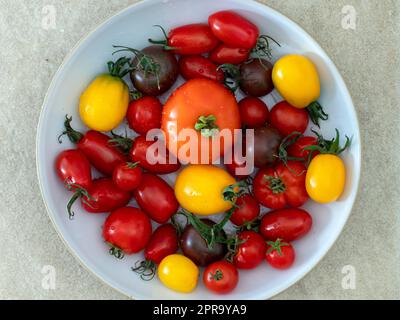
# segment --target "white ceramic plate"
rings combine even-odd
[[[39,122],[37,137],[37,164],[40,187],[49,215],[62,239],[81,263],[109,285],[133,298],[144,299],[266,299],[284,290],[299,280],[319,262],[331,247],[339,235],[350,214],[356,195],[359,181],[361,156],[359,126],[350,95],[340,75],[331,60],[315,41],[300,27],[284,16],[264,5],[248,0],[226,0],[222,1],[208,0],[148,0],[129,7],[104,23],[77,45],[64,62],[53,79],[44,103]],[[77,108],[79,97],[82,91],[97,74],[106,71],[106,61],[110,60],[113,44],[128,45],[139,49],[148,45],[147,41],[149,37],[160,38],[159,30],[151,27],[156,24],[163,25],[167,30],[180,25],[197,22],[205,22],[210,14],[223,9],[236,10],[259,26],[263,34],[267,34],[280,42],[283,47],[274,49],[275,59],[287,53],[301,53],[311,58],[318,67],[322,85],[322,94],[320,101],[330,115],[330,120],[322,124],[322,132],[328,137],[333,137],[335,128],[352,137],[352,146],[343,156],[347,169],[347,178],[346,189],[340,201],[327,205],[316,204],[310,201],[305,207],[313,216],[314,224],[311,233],[301,240],[294,243],[297,253],[297,260],[293,268],[287,271],[274,271],[265,264],[253,271],[241,272],[239,287],[232,293],[222,297],[211,294],[201,284],[192,294],[184,295],[173,292],[166,288],[156,279],[151,282],[143,282],[130,269],[134,262],[141,258],[141,255],[125,258],[122,262],[110,256],[101,236],[101,227],[107,215],[91,215],[83,212],[78,203],[75,207],[76,216],[74,221],[69,221],[65,207],[70,195],[56,176],[54,168],[54,161],[58,153],[64,149],[72,147],[66,139],[63,145],[58,144],[57,137],[62,130],[63,120],[66,113],[74,117],[74,126],[81,131],[85,129],[79,119]],[[279,97],[275,93],[264,100],[271,106],[271,102]],[[173,177],[165,177],[170,183]]]

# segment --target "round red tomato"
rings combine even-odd
[[[225,44],[221,44],[211,52],[210,56],[210,60],[219,65],[226,64],[240,64],[244,62],[249,58],[250,50],[237,47],[233,47]]]
[[[81,198],[81,203],[83,207],[87,212],[94,213],[107,213],[127,205],[131,198],[131,193],[120,189],[115,185],[112,179],[105,178],[101,178],[93,181],[91,187],[87,190],[90,197],[86,195]]]
[[[277,269],[284,270],[290,268],[294,264],[295,258],[295,251],[293,247],[290,243],[282,242],[281,239],[278,239],[274,242],[271,241],[267,243],[268,246],[266,256],[266,260],[272,267]]]
[[[166,223],[171,217],[174,214],[178,211],[179,205],[173,189],[169,184],[159,177],[155,175],[147,173],[144,173],[139,187],[134,190],[133,194],[139,206],[155,221],[161,224]]]
[[[236,207],[230,219],[231,222],[237,226],[241,226],[249,222],[253,221],[259,216],[260,212],[260,207],[257,201],[249,194],[245,194],[236,200]]]
[[[130,207],[124,207],[112,212],[106,220],[103,227],[103,236],[106,242],[112,246],[113,246],[112,252],[120,254],[122,253],[129,254],[133,254],[142,251],[150,239],[152,231],[152,228],[150,220],[145,213],[136,208]]]
[[[273,107],[270,113],[270,122],[283,136],[287,136],[295,132],[304,133],[307,128],[309,121],[309,115],[305,109],[299,109],[294,107],[287,102],[283,101]]]
[[[198,78],[205,78],[219,82],[223,82],[225,77],[223,71],[218,69],[218,66],[208,59],[202,56],[198,55],[199,56],[183,56],[179,61],[180,72],[183,77],[187,80]]]
[[[266,243],[261,235],[253,231],[242,231],[238,237],[239,241],[243,241],[243,243],[239,244],[238,248],[233,260],[235,266],[240,269],[251,269],[255,268],[264,260],[267,247]]]
[[[132,101],[129,106],[127,113],[127,118],[130,128],[136,132],[142,135],[146,135],[149,130],[162,128],[161,127],[162,109],[162,105],[158,99],[154,97],[147,96],[141,98],[137,100]]]
[[[232,292],[237,286],[239,279],[239,275],[238,271],[235,266],[230,263],[226,261],[218,261],[208,266],[205,270],[203,276],[203,282],[207,288],[209,290],[215,293],[222,294],[226,294]]]
[[[239,106],[242,124],[251,128],[255,128],[260,127],[265,125],[268,120],[269,116],[269,111],[267,105],[261,100],[257,98],[253,97],[247,97],[239,102]]]
[[[316,137],[306,136],[302,136],[292,144],[286,148],[289,157],[302,158],[306,159],[304,160],[309,160],[309,158],[311,151],[309,150],[304,150],[306,147],[319,145],[318,144],[318,140]],[[313,151],[312,153],[312,157],[314,157],[320,153],[317,151]]]
[[[283,241],[290,242],[298,239],[306,235],[310,230],[312,226],[312,218],[309,213],[304,210],[296,208],[289,208],[291,209],[286,209],[269,212],[261,219],[260,232],[266,240],[275,241],[278,239],[282,239]]]
[[[305,185],[306,169],[304,165],[298,162],[288,161],[287,164],[280,163],[274,168],[264,168],[259,171],[253,181],[254,191],[255,198],[263,205],[268,208],[275,209],[281,209],[287,206],[298,207],[302,206],[309,198]]]
[[[257,43],[259,35],[259,31],[258,27],[248,20],[240,15],[232,11],[221,11],[214,14],[209,17],[209,24],[212,31],[216,37],[224,43],[231,46],[247,49],[251,49],[255,47]]]
[[[141,181],[142,175],[142,171],[138,165],[139,163],[124,163],[119,165],[114,169],[113,176],[113,180],[117,187],[122,190],[127,191],[132,191],[138,187]]]

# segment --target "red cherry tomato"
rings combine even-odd
[[[147,141],[145,136],[139,136],[134,140],[133,145],[130,151],[130,158],[133,163],[140,162],[140,167],[152,173],[159,174],[169,174],[177,171],[182,167],[178,160],[174,156],[169,154],[168,150],[165,147],[165,159],[163,153],[160,154],[156,153],[148,152],[149,148],[156,142],[152,141]],[[153,164],[148,161],[148,159],[152,154],[156,156],[160,160],[159,163]]]
[[[210,56],[210,60],[219,65],[226,64],[240,64],[244,62],[248,59],[250,54],[250,50],[236,47],[232,47],[225,44],[221,44],[211,52]]]
[[[183,77],[187,80],[198,78],[205,78],[216,81],[220,82],[224,82],[224,74],[222,70],[218,70],[218,66],[208,59],[202,56],[183,56],[179,61],[180,72]]]
[[[236,200],[236,207],[230,219],[231,222],[237,226],[241,226],[249,222],[253,221],[259,216],[260,212],[260,207],[257,201],[249,194],[245,194]]]
[[[87,190],[90,197],[86,196],[86,195],[81,198],[81,203],[83,207],[87,212],[92,213],[107,213],[127,205],[131,198],[131,193],[120,189],[115,185],[112,179],[104,178],[100,178],[92,182],[92,186]]]
[[[261,219],[260,232],[266,240],[274,241],[281,238],[283,241],[290,242],[298,239],[306,235],[310,230],[312,226],[312,218],[309,213],[304,210],[296,208],[289,208],[291,209],[286,209],[269,212]]]
[[[144,254],[146,260],[154,263],[158,265],[164,258],[177,252],[179,247],[178,244],[178,239],[177,232],[175,228],[172,224],[166,224],[161,226],[156,229],[151,238],[145,249]]]
[[[239,106],[240,110],[242,124],[247,126],[250,128],[255,128],[260,127],[265,125],[268,120],[269,116],[269,111],[267,105],[261,100],[257,98],[253,97],[247,97],[239,102]]]
[[[266,243],[261,235],[253,231],[244,231],[239,234],[239,241],[245,241],[238,246],[237,252],[234,258],[234,264],[237,268],[242,269],[251,269],[255,268],[264,260],[267,247]]]
[[[80,188],[87,189],[91,186],[92,180],[91,171],[91,167],[89,162],[83,153],[79,150],[66,150],[59,154],[56,160],[56,172],[59,177],[66,185],[70,185],[71,191],[76,189],[70,184],[78,185]]]
[[[126,191],[132,191],[138,187],[141,181],[142,176],[142,172],[138,164],[140,163],[126,163],[118,165],[114,170],[113,175],[113,180],[116,186],[120,189]]]
[[[253,181],[254,191],[255,198],[263,205],[268,208],[275,209],[281,209],[287,206],[298,207],[302,206],[309,198],[305,186],[306,169],[304,165],[298,162],[288,161],[287,164],[280,163],[274,168],[264,168],[259,171]]]
[[[318,140],[316,137],[306,136],[301,136],[297,141],[290,145],[287,149],[288,156],[298,158],[303,158],[308,161],[311,151],[309,150],[305,150],[303,149],[310,146],[314,146],[318,145]],[[317,151],[313,151],[312,154],[312,158],[319,154],[319,152]]]
[[[179,207],[174,191],[163,179],[153,174],[145,173],[143,175],[141,183],[138,188],[134,190],[134,197],[141,208],[155,221],[161,224],[165,223],[170,219],[172,215],[176,213]]]
[[[232,292],[236,288],[239,281],[239,275],[238,271],[233,264],[226,261],[219,261],[213,263],[206,268],[203,275],[203,282],[207,289],[215,293],[220,294],[226,294]]]
[[[259,31],[258,27],[240,15],[232,11],[221,11],[214,14],[209,17],[209,24],[212,31],[216,37],[224,43],[231,46],[236,47],[247,49],[251,49],[255,47],[259,36]]]
[[[161,127],[162,109],[162,105],[158,99],[154,97],[146,96],[131,102],[128,109],[127,114],[127,118],[130,128],[139,134],[146,135],[149,130],[162,128]]]
[[[106,242],[114,247],[112,251],[114,254],[119,250],[118,254],[133,254],[139,252],[144,249],[151,236],[152,228],[150,220],[147,215],[137,208],[129,207],[123,207],[125,208],[120,208],[111,213],[106,220],[103,227],[103,236]]]
[[[236,173],[238,168],[246,168],[246,163],[240,164],[235,161],[235,159],[233,159],[231,164],[226,163],[225,165],[229,173],[237,178],[241,180],[248,178],[251,175],[240,175]]]
[[[266,260],[272,267],[276,269],[283,270],[290,268],[294,264],[295,258],[295,251],[293,247],[290,243],[283,242],[279,239],[274,242],[267,242],[268,246],[266,256]]]
[[[79,150],[66,150],[59,154],[56,160],[55,166],[57,174],[67,188],[74,193],[67,205],[67,210],[69,214],[70,219],[72,219],[75,213],[72,210],[72,206],[76,200],[84,195],[91,186],[92,184],[91,167],[89,162],[83,153]]]
[[[173,29],[169,32],[167,41],[151,41],[152,43],[161,44],[167,45],[166,49],[171,50],[176,54],[183,55],[197,55],[207,53],[213,50],[219,43],[218,39],[214,36],[211,30],[208,25],[204,24],[189,24]]]
[[[305,109],[299,109],[294,107],[287,102],[283,101],[273,107],[270,113],[270,122],[283,136],[287,136],[294,132],[304,133],[307,128],[309,121],[309,115]]]
[[[114,169],[118,164],[127,162],[127,158],[120,149],[119,149],[110,142],[111,138],[105,134],[91,130],[84,134],[74,130],[71,126],[72,118],[66,117],[65,124],[65,133],[73,144],[74,142],[78,149],[82,151],[91,164],[100,172],[107,175],[112,175]]]

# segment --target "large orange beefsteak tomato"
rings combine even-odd
[[[164,132],[167,146],[172,153],[179,158],[180,162],[195,164],[209,164],[223,156],[228,146],[231,147],[234,140],[234,130],[241,128],[240,115],[238,105],[234,95],[221,84],[211,80],[205,79],[194,79],[187,82],[175,91],[170,97],[164,107],[162,121],[162,128]],[[184,134],[190,131],[182,129],[191,129],[192,136]],[[226,138],[225,137],[230,137],[230,144]]]

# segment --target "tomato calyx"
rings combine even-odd
[[[267,251],[267,255],[275,251],[277,251],[279,255],[279,256],[283,256],[283,254],[281,248],[285,246],[289,246],[289,244],[281,241],[283,240],[278,238],[275,242],[271,241],[266,242],[268,243],[266,244],[270,246],[270,247]]]
[[[320,128],[320,120],[325,121],[326,121],[329,119],[329,115],[325,112],[323,108],[320,104],[319,102],[315,101],[316,102],[312,102],[306,109],[309,115],[312,122]]]
[[[111,131],[111,133],[113,137],[109,140],[109,144],[119,149],[126,155],[128,155],[133,145],[133,140],[127,137],[127,133],[126,132],[125,136],[119,135]]]
[[[152,27],[156,27],[159,28],[162,32],[165,38],[165,40],[154,40],[150,38],[148,40],[149,43],[159,45],[163,45],[163,49],[167,51],[177,50],[179,48],[172,47],[168,45],[168,36],[164,28],[160,25],[155,25]]]
[[[283,181],[280,177],[264,176],[263,178],[263,182],[269,182],[269,188],[274,194],[278,194],[282,193],[286,191],[286,186]]]
[[[196,131],[200,131],[202,136],[206,137],[207,138],[214,136],[215,134],[219,132],[220,128],[215,123],[217,119],[214,115],[210,115],[208,116],[200,116],[194,127]]]
[[[134,163],[132,162],[128,162],[126,163],[126,167],[129,169],[134,169],[138,167],[140,163],[139,161]]]
[[[135,266],[131,268],[131,270],[139,275],[142,280],[147,281],[151,281],[155,276],[157,267],[155,263],[153,261],[149,260],[145,260],[141,261],[136,261]]]
[[[68,135],[67,136],[72,143],[76,144],[80,142],[84,136],[83,134],[73,129],[71,125],[72,119],[72,115],[70,118],[67,114],[65,117],[64,125],[65,129],[62,133],[58,138],[58,141],[61,145],[62,141],[61,139],[64,135]]]
[[[304,135],[299,132],[295,131],[285,138],[280,145],[278,151],[278,157],[287,167],[287,162],[290,161],[305,161],[305,158],[293,157],[289,156],[287,150],[287,148],[297,142]]]
[[[136,101],[137,100],[141,99],[143,96],[143,95],[140,91],[136,90],[130,90],[130,95],[131,99]]]
[[[247,240],[239,238],[238,234],[235,234],[235,235],[229,238],[226,242],[228,250],[228,252],[226,256],[226,260],[231,263],[233,263],[234,257],[237,255],[239,246],[245,243]]]
[[[215,272],[215,273],[210,272],[210,276],[214,279],[212,280],[218,281],[222,280],[224,276],[222,271],[219,269],[218,268]]]
[[[110,61],[107,63],[108,69],[109,74],[113,77],[116,77],[121,79],[127,75],[131,70],[131,68],[124,68],[127,64],[129,67],[130,59],[126,57],[122,57],[120,58],[114,62],[115,61]]]
[[[105,243],[110,247],[109,252],[109,254],[120,260],[122,260],[125,256],[125,254],[123,250],[115,245],[111,243],[107,242]]]
[[[243,180],[236,183],[225,188],[222,193],[224,200],[230,202],[234,208],[239,208],[236,204],[236,200],[240,197],[247,193],[251,194],[250,193],[248,182],[245,180]]]
[[[252,221],[245,222],[242,226],[238,227],[238,231],[240,232],[245,231],[253,231],[258,233],[259,231],[261,220],[257,218],[258,219],[256,219]]]
[[[321,135],[314,131],[314,132],[317,136],[318,140],[318,144],[316,145],[305,147],[303,150],[312,152],[317,151],[321,153],[322,154],[328,154],[339,155],[342,153],[351,146],[351,140],[346,134],[346,141],[344,146],[342,148],[340,145],[340,133],[338,129],[337,128],[335,129],[336,133],[336,137],[331,140],[325,140],[322,135]]]
[[[218,65],[217,71],[221,70],[224,74],[224,83],[225,87],[229,89],[231,92],[235,93],[239,87],[240,85],[241,76],[240,69],[238,66],[231,64],[223,64],[219,66]]]
[[[87,205],[92,208],[94,207],[85,199],[89,199],[91,201],[96,202],[96,200],[89,194],[87,190],[78,184],[74,183],[71,182],[69,178],[67,178],[64,182],[65,185],[67,189],[74,192],[73,196],[71,198],[67,204],[67,211],[69,215],[69,219],[73,221],[75,214],[72,208],[73,205],[77,199],[82,198],[82,201]]]
[[[280,47],[282,46],[276,41],[276,40],[271,37],[267,35],[262,35],[258,38],[256,46],[252,49],[252,53],[257,55],[258,58],[266,57],[269,59],[273,59],[271,44],[270,46],[270,41],[272,41]]]

